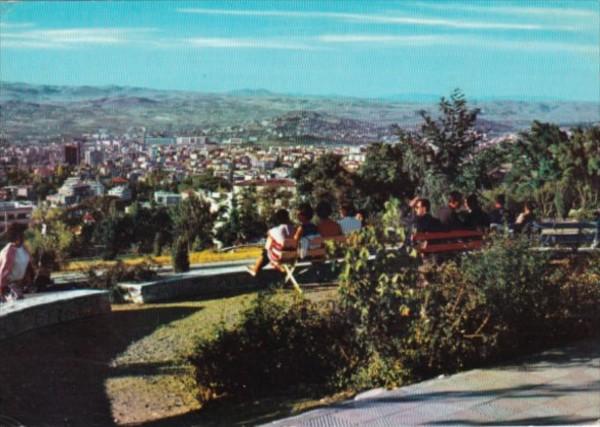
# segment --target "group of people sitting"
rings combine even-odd
[[[410,207],[415,211],[411,223],[415,232],[433,232],[448,231],[460,229],[470,229],[484,231],[494,226],[507,226],[515,232],[525,232],[530,230],[535,220],[534,207],[531,202],[525,202],[522,210],[515,219],[513,215],[506,207],[505,195],[498,195],[495,199],[495,208],[488,213],[484,211],[476,195],[471,194],[463,200],[461,193],[453,191],[448,194],[447,205],[439,209],[435,218],[430,212],[431,206],[428,199],[416,197],[410,201]]]
[[[310,204],[304,203],[299,206],[297,212],[297,225],[293,224],[288,211],[284,209],[278,210],[274,216],[275,226],[268,231],[265,245],[261,255],[253,265],[246,268],[252,276],[258,275],[265,266],[270,263],[276,268],[281,269],[280,263],[284,249],[298,249],[301,259],[303,253],[312,248],[311,241],[323,242],[315,237],[328,238],[347,235],[362,228],[366,219],[366,211],[355,212],[351,203],[342,203],[340,209],[340,219],[336,221],[332,219],[332,208],[330,202],[322,201],[313,209]],[[525,232],[530,230],[535,221],[534,208],[532,202],[525,202],[522,210],[516,218],[506,207],[505,195],[498,195],[495,199],[495,207],[489,212],[484,211],[476,195],[472,194],[463,199],[461,192],[453,191],[448,194],[447,204],[438,210],[436,218],[431,213],[431,205],[428,199],[420,197],[413,198],[409,203],[410,211],[407,222],[414,232],[438,232],[469,229],[481,231],[485,231],[495,226],[507,226],[515,232]],[[316,212],[317,221],[313,223],[313,217]]]
[[[268,231],[265,245],[261,255],[253,266],[248,266],[247,270],[252,276],[256,276],[267,264],[272,263],[277,269],[282,256],[282,252],[287,244],[302,252],[311,249],[312,242],[317,241],[316,237],[331,238],[348,235],[362,228],[366,219],[365,211],[355,212],[351,203],[341,203],[339,214],[340,219],[336,221],[331,218],[333,211],[330,203],[326,201],[320,201],[314,210],[309,203],[303,203],[298,207],[297,214],[298,226],[292,223],[288,209],[279,209],[274,216],[275,226]],[[312,221],[315,213],[318,219],[316,223]]]

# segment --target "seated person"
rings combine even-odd
[[[341,228],[343,235],[347,235],[355,231],[359,231],[362,227],[362,222],[353,215],[354,208],[351,203],[347,202],[343,202],[340,206],[340,215],[341,219],[337,221]]]
[[[276,225],[267,232],[267,240],[261,255],[253,266],[249,266],[245,269],[254,277],[270,262],[277,268],[281,270],[279,263],[286,239],[291,239],[294,234],[294,227],[291,223],[288,210],[280,209],[274,214],[274,221]]]
[[[301,203],[298,208],[297,213],[297,218],[301,225],[297,228],[293,237],[294,240],[299,241],[301,237],[306,237],[315,235],[319,235],[317,227],[312,221],[314,214],[313,210],[309,203]]]
[[[339,236],[343,235],[341,226],[337,222],[330,219],[330,217],[332,210],[330,203],[326,201],[322,201],[318,203],[316,209],[316,213],[319,220],[317,226],[318,231],[321,236],[325,238]]]
[[[490,227],[490,220],[488,214],[483,211],[475,194],[472,194],[467,197],[465,201],[465,205],[467,212],[464,222],[464,226],[470,229],[474,229],[479,231],[483,231]]]
[[[355,217],[359,222],[360,220],[361,228],[367,227],[368,213],[365,209],[359,209],[356,213]]]
[[[510,224],[513,222],[513,218],[509,210],[505,207],[506,203],[504,194],[500,194],[495,197],[494,209],[489,214],[491,224]]]
[[[442,224],[438,219],[433,217],[430,213],[430,203],[428,199],[420,198],[414,203],[415,215],[414,224],[413,224],[415,232],[437,232],[444,231],[444,228]]]
[[[449,195],[447,205],[443,207],[438,210],[438,215],[439,220],[444,227],[448,230],[454,230],[463,228],[464,225],[459,215],[458,211],[462,204],[462,195],[457,191],[452,191]]]
[[[316,238],[319,237],[319,246],[321,245],[320,238],[320,234],[316,225],[311,221],[315,213],[309,203],[303,203],[298,207],[297,218],[301,225],[295,231],[293,238],[299,251],[300,258],[304,258],[309,249],[313,248],[313,244]]]
[[[532,202],[526,201],[523,205],[523,209],[521,213],[517,217],[514,224],[514,231],[517,233],[529,233],[533,230],[533,226],[536,220],[534,212],[534,206]]]
[[[30,285],[32,272],[31,257],[24,245],[24,232],[28,226],[16,223],[12,223],[8,228],[6,235],[8,242],[4,248],[0,251],[0,302],[11,300],[22,299],[26,285]]]

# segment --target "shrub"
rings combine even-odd
[[[241,317],[239,324],[232,329],[218,328],[214,340],[199,343],[194,359],[202,401],[224,395],[246,397],[292,390],[323,393],[336,389],[356,390],[379,386],[393,386],[439,374],[469,368],[498,359],[514,356],[594,334],[600,319],[600,257],[578,258],[557,261],[530,249],[527,239],[494,238],[486,249],[440,264],[427,263],[419,265],[417,260],[398,250],[390,251],[381,243],[384,235],[380,230],[370,227],[349,238],[341,274],[338,299],[325,309],[303,299],[285,300],[277,295],[262,295]]]
[[[301,298],[285,301],[276,295],[259,294],[254,303],[242,314],[240,323],[230,331],[221,325],[216,331],[214,340],[200,343],[192,360],[200,387],[200,400],[205,401],[219,396],[238,397],[253,397],[275,392],[304,390],[327,390],[330,386],[329,381],[338,370],[348,362],[340,343],[340,337],[348,336],[347,323],[333,311],[320,309],[313,303]]]
[[[559,287],[553,277],[556,271],[547,254],[531,250],[526,238],[512,240],[498,237],[486,250],[464,256],[461,267],[464,272],[464,279],[479,288],[485,299],[485,303],[490,311],[491,322],[504,331],[499,335],[500,345],[504,352],[512,353],[516,350],[523,351],[545,343],[552,333],[556,319],[555,314],[560,306]]]
[[[175,242],[172,249],[172,260],[173,268],[176,273],[186,272],[189,271],[190,267],[188,248],[188,243],[186,239],[179,237]]]
[[[411,325],[403,340],[401,356],[410,370],[412,379],[423,378],[442,372],[456,371],[485,359],[491,355],[497,344],[497,327],[490,318],[490,314],[484,294],[476,284],[468,280],[455,262],[451,261],[438,266],[430,265],[428,269],[421,272],[427,276],[427,285],[419,290],[418,300],[419,304]]]
[[[411,314],[415,312],[416,304],[417,267],[416,260],[398,251],[388,251],[382,243],[381,237],[374,228],[366,228],[348,242],[344,265],[339,279],[340,283],[339,292],[341,310],[353,326],[351,338],[353,342],[354,366],[347,367],[346,374],[349,378],[347,382],[361,388],[379,385],[393,386],[402,382],[406,375],[403,364],[397,362],[402,336],[409,330],[408,325],[411,321]],[[374,259],[369,258],[374,253]]]

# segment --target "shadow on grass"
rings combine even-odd
[[[159,364],[141,364],[127,367],[121,371],[110,366],[112,360],[127,349],[130,344],[150,334],[161,326],[186,317],[203,308],[169,307],[155,307],[128,311],[114,311],[108,314],[42,328],[0,342],[0,414],[16,418],[24,424],[34,426],[105,426],[114,424],[110,405],[105,390],[105,380],[116,375],[151,374],[164,367]]]

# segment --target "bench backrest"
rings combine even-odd
[[[346,242],[346,236],[337,236],[324,238],[318,236],[311,239],[311,247],[308,251],[304,259],[309,260],[320,260],[325,258],[327,254],[325,246],[325,242],[333,242],[341,244]],[[286,239],[284,242],[284,247],[280,261],[284,263],[289,262],[293,262],[299,258],[298,248],[294,239]]]
[[[598,236],[598,223],[589,221],[585,222],[568,222],[563,221],[559,222],[544,222],[538,223],[536,227],[540,233],[540,241],[542,245],[572,245],[576,246],[587,243],[592,243]]]
[[[483,232],[472,230],[455,230],[445,232],[420,232],[413,235],[412,240],[416,245],[416,249],[421,253],[427,254],[430,253],[441,253],[465,251],[479,249],[483,246]]]

